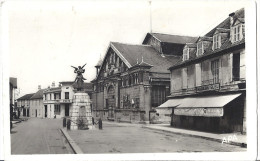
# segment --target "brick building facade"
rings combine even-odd
[[[92,99],[94,117],[116,121],[137,122],[144,122],[153,121],[155,117],[155,113],[154,108],[166,101],[170,91],[170,73],[167,69],[179,59],[179,50],[188,42],[195,42],[196,38],[192,37],[169,35],[153,33],[148,33],[145,38],[142,45],[136,45],[111,42],[108,48],[105,56],[102,62],[101,62],[96,65],[97,71],[97,75],[96,79],[92,81],[94,88]],[[168,48],[175,52],[169,52]]]

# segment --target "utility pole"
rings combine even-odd
[[[151,0],[149,1],[150,15],[150,33],[152,33],[152,19],[151,6],[151,2],[152,4]]]

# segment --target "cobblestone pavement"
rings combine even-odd
[[[89,130],[67,131],[71,137],[78,145],[85,154],[104,153],[152,153],[156,152],[160,153],[175,152],[221,152],[242,151],[246,151],[246,148],[239,148],[241,147],[225,144],[223,144],[205,139],[179,135],[176,134],[142,128],[141,126],[129,126],[122,124],[123,125],[109,123],[109,124],[104,123],[103,130]]]
[[[29,120],[21,122],[21,123],[14,124],[14,128],[11,131],[11,154],[66,154],[73,153],[73,152],[69,145],[63,136],[59,129],[62,127],[62,120],[60,119],[49,119],[33,118],[29,118]]]

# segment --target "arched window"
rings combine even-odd
[[[139,75],[139,81],[140,83],[143,82],[143,72],[140,72]]]
[[[132,79],[131,81],[131,75],[129,75],[129,80],[128,78],[129,82],[129,86],[130,86],[132,82],[131,83]]]

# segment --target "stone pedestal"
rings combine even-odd
[[[90,99],[88,94],[86,93],[82,93],[78,92],[80,93],[75,93],[73,97],[73,101],[72,106],[70,111],[71,123],[71,130],[86,129],[92,129],[94,128],[92,122],[92,117],[90,103]]]

